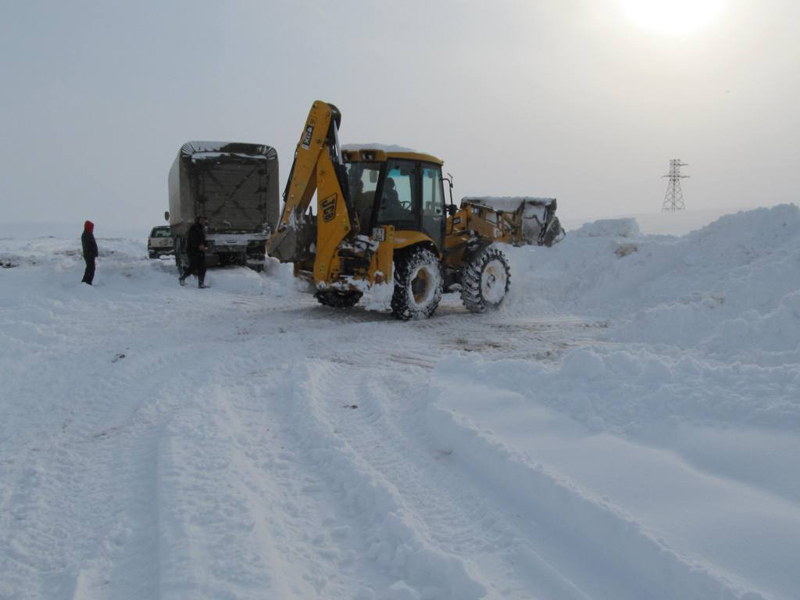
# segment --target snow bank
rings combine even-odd
[[[682,238],[639,235],[633,222],[622,220],[591,223],[570,234],[560,245],[549,249],[535,248],[510,249],[515,285],[525,288],[517,291],[513,300],[561,311],[566,310],[580,314],[611,316],[619,320],[611,339],[628,342],[643,340],[681,346],[700,346],[723,359],[781,352],[785,355],[772,357],[779,361],[797,361],[797,345],[790,342],[798,327],[794,314],[800,271],[800,212],[795,204],[728,215]],[[748,343],[732,343],[763,325],[772,331],[785,331],[776,338],[770,334],[749,336]]]
[[[515,294],[511,299],[511,311],[529,305],[544,310],[561,310],[609,318],[602,343],[569,351],[554,365],[533,364],[497,366],[520,389],[534,386],[542,391],[540,402],[567,410],[585,425],[619,431],[633,430],[674,418],[697,423],[725,423],[790,430],[800,426],[800,213],[792,204],[731,215],[682,238],[628,235],[633,229],[618,222],[589,227],[572,234],[556,247],[511,249]]]
[[[631,218],[624,218],[622,219],[613,219],[599,220],[585,224],[575,231],[573,235],[590,237],[613,236],[628,237],[640,234],[639,225],[636,220]]]

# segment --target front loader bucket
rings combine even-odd
[[[519,197],[467,197],[462,199],[462,207],[466,205],[476,205],[495,212],[513,231],[511,243],[515,245],[539,245],[550,246],[562,240],[566,233],[555,215],[557,204],[556,198],[548,198],[521,196]]]
[[[541,236],[541,245],[549,247],[563,240],[566,235],[566,232],[560,223],[558,217],[553,217],[551,221],[548,223],[546,228]]]
[[[520,208],[521,216],[522,236],[526,243],[534,245],[543,245],[549,247],[562,240],[565,234],[559,220],[555,215],[556,207],[556,202],[554,198],[551,203],[529,200],[524,201]]]

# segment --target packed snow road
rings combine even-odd
[[[794,205],[731,216],[685,237],[641,236],[630,222],[592,223],[552,249],[512,249],[512,295],[500,313],[470,315],[449,295],[431,320],[401,323],[382,310],[380,297],[348,311],[321,307],[292,281],[289,268],[274,265],[264,275],[241,269],[211,271],[209,290],[179,287],[169,261],[148,261],[140,241],[101,239],[96,287],[81,286],[77,239],[0,240],[0,356],[0,598],[109,599],[245,598],[440,599],[550,599],[797,598],[800,576],[793,564],[800,553],[800,347],[800,218]]]

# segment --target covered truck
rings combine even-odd
[[[186,251],[188,230],[198,216],[207,218],[206,239],[206,261],[209,266],[238,264],[260,269],[264,263],[266,240],[275,228],[279,217],[278,151],[267,145],[230,142],[194,142],[183,144],[170,170],[168,179],[169,197],[169,210],[168,217],[175,242],[176,263],[180,266],[189,263]]]

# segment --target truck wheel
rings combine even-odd
[[[358,303],[362,295],[362,292],[349,292],[327,291],[318,291],[315,296],[319,303],[325,306],[337,308],[348,308],[352,307]]]
[[[507,295],[510,281],[510,271],[506,257],[501,251],[495,248],[489,247],[472,256],[463,267],[461,285],[461,296],[463,304],[472,313],[482,313],[499,307]]]
[[[438,256],[426,248],[417,247],[408,251],[400,252],[395,256],[394,267],[394,290],[391,302],[392,312],[398,318],[402,320],[429,318],[435,311],[441,299],[443,287],[443,277],[441,264]]]

